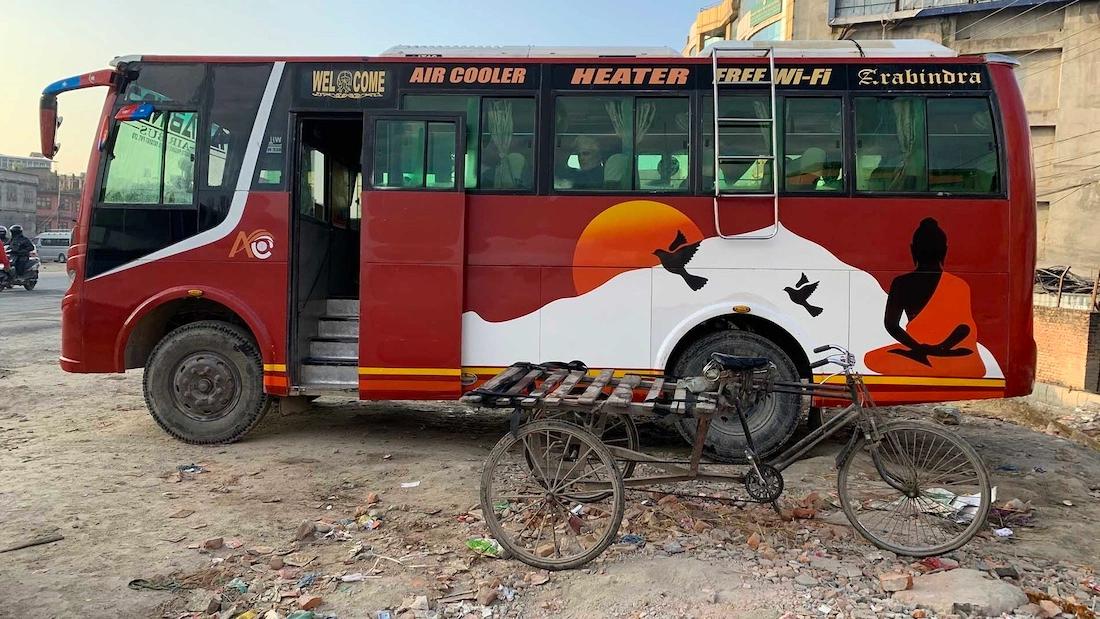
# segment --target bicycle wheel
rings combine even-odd
[[[600,415],[606,415],[603,431],[599,436],[602,443],[607,446],[620,447],[634,451],[638,450],[640,446],[640,436],[635,422],[630,414],[604,413],[592,414],[566,409],[533,409],[529,416],[529,421],[548,419],[564,421],[584,428],[595,434],[595,428]],[[632,476],[638,462],[628,460],[623,460],[616,458],[621,474],[624,479]]]
[[[880,430],[882,438],[873,444],[860,437],[838,472],[838,488],[840,501],[847,518],[862,535],[877,546],[901,555],[920,557],[942,554],[961,547],[983,527],[991,504],[991,491],[988,473],[979,455],[967,442],[952,432],[935,426],[912,422],[897,422],[884,425]]]
[[[515,434],[509,433],[500,440],[491,452],[483,469],[481,481],[482,510],[491,533],[501,546],[522,562],[541,569],[556,570],[575,568],[590,561],[602,553],[615,538],[625,510],[625,488],[617,465],[607,448],[592,434],[579,426],[555,420],[544,420],[523,424]]]

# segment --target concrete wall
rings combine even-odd
[[[1034,335],[1038,348],[1037,378],[1039,382],[1048,383],[1070,388],[1095,392],[1100,391],[1100,313],[1063,308],[1034,307]]]
[[[9,228],[14,225],[21,225],[26,236],[33,237],[36,233],[37,188],[39,180],[35,175],[25,173],[0,170],[0,224]]]

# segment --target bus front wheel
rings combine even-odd
[[[726,330],[705,335],[689,345],[677,359],[672,369],[675,377],[698,376],[714,352],[737,355],[769,358],[777,368],[776,380],[798,382],[800,378],[797,368],[788,355],[772,341],[752,332],[737,330]],[[749,429],[759,457],[764,457],[775,452],[789,441],[797,426],[801,412],[800,396],[792,394],[771,394],[746,413]],[[713,417],[705,442],[705,453],[714,459],[726,462],[745,462],[746,440],[739,420],[732,414]],[[676,423],[678,429],[688,444],[694,444],[697,421],[686,417]]]
[[[157,344],[146,363],[143,384],[145,398],[149,412],[163,430],[179,440],[193,444],[224,444],[239,440],[259,422],[276,400],[264,393],[262,362],[258,347],[249,333],[240,327],[226,322],[209,320],[186,324],[172,331]]]

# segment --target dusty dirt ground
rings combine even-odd
[[[786,473],[789,504],[815,490],[827,500],[813,519],[779,522],[771,509],[680,498],[658,504],[654,495],[628,494],[634,529],[646,536],[646,546],[616,545],[585,570],[548,574],[512,561],[477,557],[464,546],[467,539],[487,534],[483,523],[467,513],[477,507],[479,473],[487,452],[507,428],[505,417],[432,403],[351,403],[322,399],[304,413],[273,413],[240,444],[220,447],[185,446],[161,432],[144,410],[140,371],[121,375],[67,375],[57,368],[58,324],[45,315],[32,324],[1,322],[0,380],[0,548],[55,530],[64,540],[0,554],[0,617],[190,617],[205,609],[212,594],[222,593],[221,617],[278,607],[282,618],[298,593],[321,595],[316,617],[373,617],[381,609],[400,611],[424,595],[431,610],[405,611],[406,616],[639,617],[741,617],[914,615],[880,591],[876,575],[911,564],[858,539],[828,498],[836,490],[831,455],[840,445],[825,444]],[[1032,527],[1015,526],[1015,537],[1003,541],[986,532],[952,557],[965,567],[1015,566],[1020,587],[1086,605],[1097,603],[1100,560],[1100,454],[1085,446],[998,420],[1005,403],[970,403],[958,430],[976,446],[993,472],[1000,502],[1016,497],[1032,505]],[[323,533],[332,524],[352,518],[375,492],[382,526],[374,530]],[[472,599],[445,604],[440,597],[477,590],[494,592],[499,598],[485,608]],[[646,433],[653,450],[683,452],[676,441]],[[303,522],[320,523],[320,530],[298,542],[296,533]],[[213,551],[194,547],[219,536],[225,545]],[[135,578],[169,589],[129,588]],[[364,573],[365,581],[343,583],[340,575]],[[203,473],[180,473],[178,466],[201,465]],[[755,533],[762,543],[754,549],[746,542]],[[740,495],[740,488],[705,488]]]

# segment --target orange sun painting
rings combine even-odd
[[[578,238],[573,259],[573,279],[577,295],[584,294],[600,286],[617,275],[638,268],[650,268],[659,264],[658,258],[653,252],[657,249],[667,249],[681,231],[690,244],[702,240],[703,234],[693,221],[677,209],[659,202],[648,200],[633,200],[612,205],[592,219]]]

